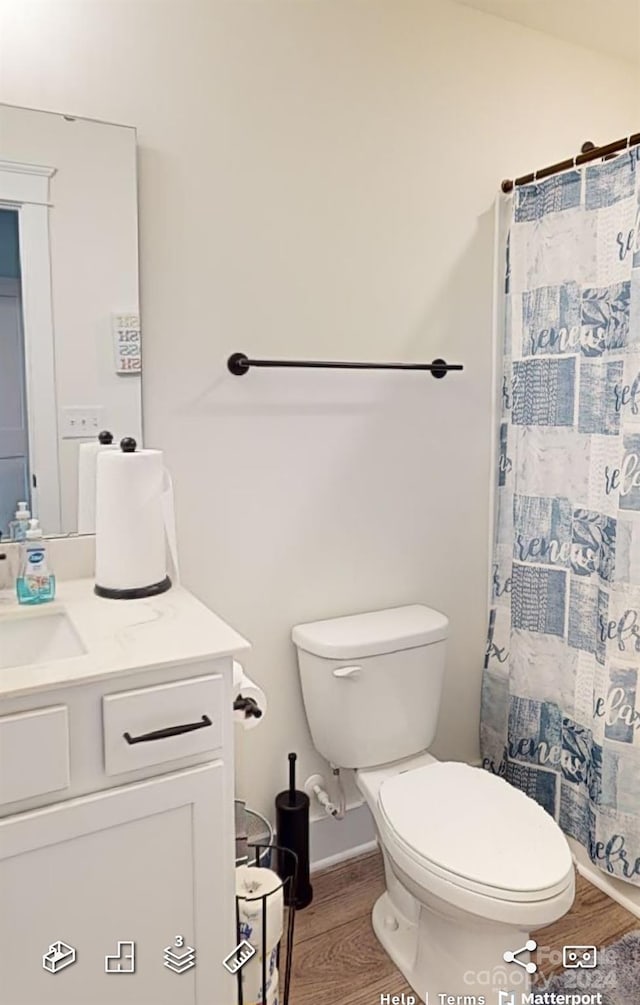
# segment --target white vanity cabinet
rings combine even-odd
[[[235,946],[232,661],[229,650],[206,659],[90,678],[10,696],[0,694],[0,1001],[9,1005],[235,1005],[237,983],[221,963]],[[248,645],[228,628],[236,644],[227,646],[235,651]],[[49,950],[58,943],[63,954],[57,964]]]
[[[224,764],[216,762],[6,818],[0,825],[0,887],[3,909],[0,924],[3,1000],[17,1005],[187,1005],[203,1002],[228,1005],[235,1000],[233,982],[220,963],[234,943],[227,905],[234,893],[220,867],[229,861],[219,815],[224,793]],[[195,966],[180,975],[164,966],[163,950],[174,942],[177,935],[196,950]],[[44,970],[41,957],[59,939],[75,948],[77,961],[55,975]],[[134,942],[134,973],[105,973],[105,956],[118,956],[118,943]],[[122,960],[130,952],[120,947]]]

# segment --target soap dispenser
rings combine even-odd
[[[52,601],[55,596],[55,577],[48,564],[47,546],[37,519],[30,519],[25,541],[21,544],[21,556],[19,573],[16,584],[17,595],[19,603],[32,605]]]
[[[31,513],[29,509],[27,501],[19,501],[17,504],[17,509],[15,513],[15,519],[10,522],[9,527],[9,537],[15,541],[24,541],[26,537],[26,532],[29,527],[29,521],[31,517]]]

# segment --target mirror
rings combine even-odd
[[[92,452],[80,445],[95,442],[101,430],[111,431],[116,444],[123,435],[142,441],[141,377],[142,367],[139,314],[136,152],[135,128],[0,104],[0,528],[3,538],[21,533],[14,521],[17,502],[25,500],[47,535],[91,531],[90,517],[83,513],[87,458]]]

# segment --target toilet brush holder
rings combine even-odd
[[[309,815],[310,801],[306,793],[295,788],[295,767],[297,756],[294,752],[287,756],[289,760],[289,788],[279,793],[275,798],[277,842],[279,847],[294,854],[278,854],[278,872],[283,882],[290,878],[291,882],[285,885],[285,903],[294,905],[296,909],[303,909],[312,902],[313,892],[309,877]]]

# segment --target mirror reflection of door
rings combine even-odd
[[[136,131],[131,127],[7,105],[0,100],[0,530],[5,535],[19,501],[25,498],[46,535],[77,533],[81,488],[83,508],[87,503],[87,478],[80,479],[80,469],[91,468],[91,452],[82,448],[106,428],[117,440],[128,435],[143,443],[141,395],[142,376],[138,278]],[[137,354],[123,355],[133,345]],[[128,344],[129,331],[137,333]]]
[[[0,208],[0,532],[6,537],[16,508],[17,500],[29,500],[29,477],[24,338],[22,321],[18,224],[18,211]]]

